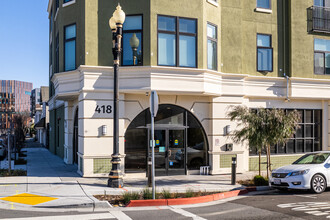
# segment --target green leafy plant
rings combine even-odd
[[[253,180],[254,184],[254,185],[259,186],[267,186],[268,184],[268,179],[263,177],[264,176],[256,175]]]
[[[189,189],[186,190],[185,194],[185,198],[194,197],[194,191],[193,190],[189,188]]]
[[[231,121],[237,121],[238,129],[232,132],[233,141],[236,143],[241,143],[245,141],[249,141],[249,148],[256,148],[259,153],[259,175],[261,174],[260,169],[261,171],[261,150],[265,148],[267,155],[267,176],[269,179],[269,174],[271,170],[270,153],[270,147],[276,144],[283,144],[292,137],[299,125],[298,123],[301,121],[301,117],[298,111],[294,110],[286,113],[283,109],[264,109],[266,108],[250,109],[245,106],[232,106],[231,111],[227,115]]]
[[[164,199],[168,199],[171,198],[171,194],[169,190],[167,190],[163,189],[161,193],[161,194]]]

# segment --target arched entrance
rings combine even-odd
[[[199,169],[199,167],[208,164],[208,144],[204,129],[199,121],[192,113],[185,109],[178,106],[167,104],[161,104],[159,108],[155,122],[155,167],[156,175],[184,175],[189,170]],[[150,112],[148,108],[137,116],[130,124],[125,134],[125,173],[138,172],[146,172],[147,168],[147,158],[151,155],[150,142]]]
[[[79,128],[78,123],[78,107],[75,112],[74,122],[73,133],[73,163],[78,164],[78,154],[77,156],[78,148],[78,126]]]

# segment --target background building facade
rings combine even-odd
[[[327,150],[329,145],[329,121],[330,78],[327,71],[328,67],[330,37],[326,19],[326,1],[300,0],[184,0],[180,1],[154,0],[128,0],[119,2],[127,15],[123,28],[123,52],[119,78],[120,100],[120,152],[125,174],[136,173],[145,174],[150,141],[149,93],[156,89],[160,100],[160,110],[156,119],[156,166],[158,175],[191,174],[204,164],[210,166],[212,174],[226,173],[230,171],[232,157],[237,157],[239,172],[257,169],[258,158],[252,146],[245,144],[233,144],[227,128],[236,129],[236,123],[229,120],[227,113],[232,105],[245,105],[251,108],[263,107],[300,110],[302,116],[301,127],[286,145],[272,147],[272,162],[275,167],[290,163],[305,152]],[[63,158],[66,163],[78,163],[78,173],[84,176],[97,176],[108,175],[112,150],[112,120],[113,64],[111,34],[108,22],[118,3],[110,1],[74,1],[50,0],[48,9],[50,24],[50,150]],[[107,134],[102,133],[103,126],[107,126]]]
[[[0,128],[3,132],[10,127],[10,121],[12,120],[15,113],[25,112],[30,113],[30,99],[32,88],[32,83],[20,81],[12,80],[0,80],[0,117],[1,115],[0,122]]]

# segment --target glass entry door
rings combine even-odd
[[[184,129],[164,129],[162,130],[155,130],[155,170],[156,176],[167,175],[185,175],[185,150],[184,145],[185,147],[184,140],[185,142],[184,133]],[[149,146],[149,151],[151,154],[151,149]]]

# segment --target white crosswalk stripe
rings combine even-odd
[[[111,216],[112,215],[119,220],[132,220],[131,218],[121,211],[110,211]]]
[[[179,208],[175,208],[173,209],[168,209],[170,210],[177,213],[187,217],[190,217],[194,219],[192,220],[206,220],[206,219],[196,215],[192,213]]]

